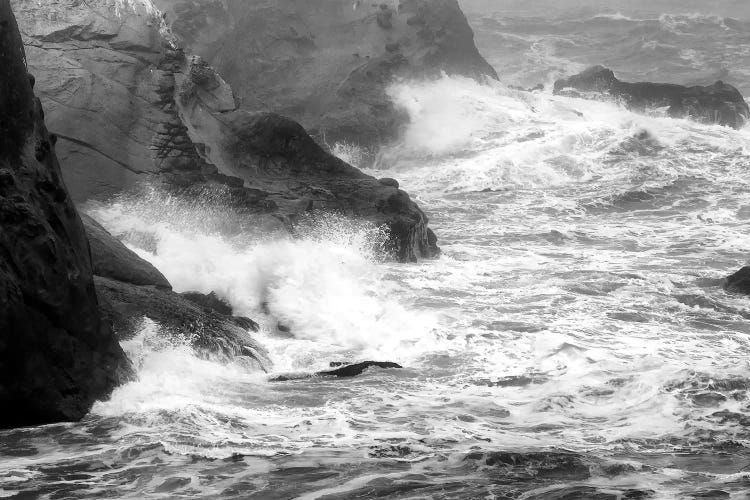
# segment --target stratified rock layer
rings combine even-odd
[[[79,419],[86,413],[95,399],[106,396],[112,388],[130,376],[130,365],[108,325],[101,320],[93,282],[89,248],[81,222],[63,183],[54,147],[55,139],[45,128],[42,105],[32,92],[33,79],[28,75],[21,38],[8,0],[0,0],[0,162],[0,409],[0,427],[20,426]]]
[[[634,83],[623,82],[617,79],[612,71],[601,66],[595,66],[567,79],[558,80],[554,86],[554,93],[585,97],[609,97],[624,102],[628,107],[638,110],[644,110],[666,107],[668,116],[678,118],[689,118],[703,123],[718,124],[740,129],[750,117],[750,109],[741,94],[735,87],[719,81],[712,85],[688,87],[680,85],[644,82]]]
[[[167,22],[186,50],[201,56],[219,72],[232,87],[247,110],[276,112],[299,121],[317,140],[331,144],[344,141],[374,148],[396,137],[407,118],[396,109],[386,93],[387,86],[396,78],[422,78],[439,76],[442,72],[480,78],[497,78],[497,74],[478,52],[472,31],[456,0],[407,0],[380,2],[345,0],[319,0],[308,2],[289,0],[156,0],[156,5],[166,13]]]

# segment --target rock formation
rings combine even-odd
[[[750,295],[750,266],[745,266],[727,278],[724,287],[727,291],[734,293],[738,293]]]
[[[558,80],[554,86],[554,93],[574,96],[599,98],[605,96],[624,102],[628,107],[638,110],[644,110],[666,107],[669,117],[688,118],[704,123],[713,123],[736,128],[741,128],[750,117],[750,109],[741,94],[735,87],[719,81],[712,85],[688,87],[679,85],[642,82],[638,83],[623,82],[617,79],[612,71],[601,66],[595,66],[567,79]]]
[[[93,279],[89,248],[81,221],[63,183],[55,149],[55,136],[47,132],[41,103],[32,90],[34,79],[28,75],[21,37],[8,0],[0,0],[0,164],[0,409],[0,428],[79,419],[86,413],[95,399],[106,396],[111,389],[131,376],[131,367],[107,323],[101,320]]]
[[[223,304],[215,294],[204,295],[196,293],[179,294],[172,291],[170,283],[157,269],[130,250],[119,240],[110,234],[89,216],[83,215],[83,221],[91,246],[94,265],[94,280],[102,314],[112,325],[119,340],[128,340],[140,330],[144,316],[159,324],[164,333],[180,339],[188,339],[199,354],[234,361],[245,359],[254,367],[264,368],[268,361],[262,348],[257,345],[247,331],[257,331],[259,325],[247,318],[233,317],[231,308]]]
[[[50,127],[58,136],[65,178],[76,203],[94,199],[104,200],[145,180],[164,183],[170,189],[195,191],[218,188],[248,213],[276,217],[288,227],[298,214],[317,209],[331,209],[386,225],[391,231],[394,251],[403,261],[432,256],[437,253],[436,238],[427,227],[427,218],[407,194],[392,184],[381,183],[322,151],[298,123],[271,113],[240,111],[232,89],[203,58],[184,55],[151,3],[144,0],[65,0],[40,6],[35,0],[13,0],[26,41],[30,65],[38,75],[38,89],[48,109]],[[385,80],[372,84],[370,64],[381,65],[391,58],[406,58],[416,74],[424,74],[430,68],[495,75],[473,46],[471,31],[454,0],[442,0],[431,3],[404,0],[396,13],[389,8],[378,9],[355,22],[356,26],[407,35],[398,51],[391,41],[386,57],[362,57],[357,66],[364,77],[361,89],[346,90],[329,76],[325,87],[334,96],[348,95],[349,102],[321,104],[334,106],[334,113],[351,113],[365,124],[373,121],[373,116],[395,116],[392,108],[381,114],[377,111],[385,106]],[[319,7],[297,2],[275,2],[262,12],[270,27],[279,9],[297,6],[306,16]],[[247,23],[265,2],[237,2],[235,7],[245,12]],[[327,0],[321,4],[321,12],[337,9],[348,2]],[[218,36],[225,27],[209,23],[213,27],[202,30],[205,37]],[[355,100],[377,94],[377,99],[361,107]],[[195,6],[203,14],[218,6],[200,3]],[[265,57],[276,59],[276,49],[269,47]],[[288,93],[287,87],[278,87],[278,96]],[[330,46],[316,48],[316,53],[326,53]],[[253,40],[243,38],[236,43],[253,44]],[[290,74],[289,82],[304,83]],[[165,1],[164,7],[183,5]],[[279,102],[273,109],[288,110]],[[320,13],[312,17],[322,23]],[[328,30],[323,23],[315,29]],[[355,82],[354,73],[346,81]]]
[[[165,12],[168,24],[186,50],[201,56],[221,74],[232,87],[247,110],[276,112],[299,121],[315,138],[332,145],[341,141],[374,148],[394,138],[406,119],[393,105],[386,93],[387,86],[396,78],[421,78],[438,76],[442,72],[480,78],[497,78],[496,72],[479,53],[474,43],[474,34],[456,0],[393,0],[385,2],[356,2],[352,0],[318,0],[311,2],[288,0],[155,0],[156,5]]]

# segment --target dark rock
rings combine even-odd
[[[399,188],[399,184],[397,180],[390,178],[382,178],[378,180],[379,183],[385,186],[389,186],[397,188]]]
[[[0,427],[24,426],[81,419],[96,399],[104,397],[117,385],[132,376],[132,368],[106,322],[102,322],[93,283],[90,253],[83,226],[63,183],[57,157],[44,123],[42,105],[32,91],[33,78],[28,77],[21,37],[8,0],[0,0],[0,160],[0,409]]]
[[[436,256],[439,251],[434,241],[430,243],[427,231],[427,217],[403,190],[382,183],[324,151],[304,130],[298,123],[274,113],[251,113],[240,111],[212,114],[203,106],[199,95],[192,93],[181,96],[185,119],[206,134],[199,139],[207,145],[228,174],[244,179],[245,189],[252,189],[268,193],[264,201],[273,203],[287,218],[312,210],[330,210],[371,221],[377,225],[385,225],[389,230],[391,250],[399,260],[409,261]],[[214,117],[215,123],[208,127],[209,117]]]
[[[361,374],[370,367],[376,367],[385,369],[394,368],[402,368],[402,366],[396,363],[390,362],[365,361],[365,362],[356,363],[343,366],[334,370],[324,371],[318,372],[317,375],[324,376],[331,376],[344,378],[345,377],[353,377]]]
[[[668,107],[668,116],[682,118],[688,118],[704,123],[714,123],[740,129],[750,117],[750,109],[741,94],[735,87],[719,81],[712,85],[688,87],[680,85],[643,82],[635,83],[623,82],[617,79],[612,71],[601,66],[595,66],[569,78],[558,80],[554,86],[554,93],[586,97],[591,94],[598,96],[608,96],[622,101],[629,107],[639,110]]]
[[[750,265],[742,268],[738,271],[727,278],[725,285],[725,289],[730,292],[746,294],[750,294]]]
[[[88,215],[82,213],[81,217],[91,248],[93,271],[95,275],[137,285],[152,285],[158,288],[171,289],[171,285],[165,277],[153,265],[141,258],[108,232],[101,225]]]
[[[312,374],[284,375],[278,376],[270,380],[272,382],[277,382],[308,379],[317,376],[326,376],[342,378],[348,378],[360,375],[366,370],[371,367],[376,367],[385,369],[396,368],[400,369],[404,367],[396,363],[388,362],[365,361],[353,364],[349,364],[344,362],[332,362],[330,367],[338,366],[342,366],[334,370],[322,371]]]
[[[226,301],[219,297],[216,293],[212,291],[208,294],[203,294],[199,292],[184,292],[180,294],[186,299],[199,305],[205,309],[211,310],[219,314],[228,316],[232,316],[232,308]]]
[[[203,307],[170,290],[160,289],[150,286],[138,286],[98,276],[95,277],[96,291],[100,298],[103,313],[112,323],[119,338],[125,341],[137,333],[145,316],[160,325],[164,332],[177,338],[190,339],[194,348],[201,354],[231,360],[240,357],[246,357],[255,360],[260,368],[265,368],[267,361],[264,350],[249,336],[246,330],[237,325],[232,318]]]

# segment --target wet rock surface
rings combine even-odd
[[[474,35],[456,0],[403,0],[395,2],[355,2],[351,0],[325,0],[314,2],[243,0],[205,2],[193,0],[158,0],[155,4],[166,13],[169,26],[186,49],[201,56],[219,72],[234,89],[245,110],[276,112],[299,121],[318,141],[332,144],[343,141],[374,149],[396,137],[406,118],[390,101],[385,90],[394,78],[421,78],[439,76],[442,72],[478,78],[497,78],[496,72],[479,53],[474,43]]]
[[[200,52],[205,57],[187,55],[164,23],[164,18],[146,3],[100,0],[84,3],[66,0],[43,7],[33,0],[13,0],[24,35],[31,68],[37,73],[39,93],[48,110],[50,128],[56,133],[66,181],[75,202],[106,200],[119,193],[134,190],[143,182],[157,183],[170,190],[196,195],[205,189],[224,188],[238,206],[253,213],[274,216],[286,222],[303,213],[318,209],[334,210],[385,225],[392,231],[393,252],[404,261],[437,254],[436,238],[429,236],[426,216],[407,195],[392,184],[384,185],[322,151],[297,122],[271,113],[249,113],[238,109],[285,111],[284,106],[251,106],[241,90],[237,100],[234,89],[210,65],[215,58]],[[471,32],[455,2],[446,1],[445,19],[434,21],[433,31],[457,21],[457,28],[440,36],[443,44],[471,42]],[[278,24],[274,7],[255,20],[277,29],[289,29],[286,23]],[[428,51],[431,56],[461,67],[467,60],[455,54]],[[250,15],[263,2],[236,3],[236,7]],[[223,26],[212,24],[202,32],[207,38],[224,33]],[[213,12],[219,4],[192,5],[201,12]],[[261,72],[252,58],[246,65],[259,75],[270,74],[267,68]],[[385,105],[384,87],[380,85],[376,110]],[[426,69],[437,63],[422,53],[421,65]],[[369,104],[359,117],[370,123],[372,110]],[[174,19],[173,5],[166,1],[167,19]],[[485,73],[492,69],[477,59],[469,66],[480,65]],[[419,10],[418,3],[403,2],[406,9]],[[275,59],[275,48],[269,47],[266,56]],[[236,54],[241,57],[244,45],[237,45]],[[252,40],[241,39],[237,44],[250,44]],[[401,50],[390,54],[402,58]],[[227,140],[217,140],[226,133]]]
[[[152,285],[158,288],[171,289],[171,285],[161,272],[148,262],[141,258],[103,228],[96,220],[85,214],[80,214],[91,249],[92,262],[94,274],[100,276],[137,285]]]
[[[731,85],[718,81],[712,85],[687,87],[673,84],[642,82],[634,83],[623,82],[617,79],[613,71],[602,66],[594,66],[577,75],[556,81],[554,87],[555,94],[559,94],[586,97],[592,96],[597,97],[605,96],[622,101],[629,107],[638,110],[646,110],[666,107],[669,117],[688,118],[704,123],[714,123],[739,129],[750,119],[750,109],[739,91]]]
[[[157,323],[163,333],[176,339],[187,339],[200,354],[231,360],[241,357],[256,361],[261,368],[267,363],[263,349],[258,346],[249,334],[249,330],[258,331],[258,325],[252,319],[232,316],[232,308],[215,293],[203,294],[197,292],[175,293],[166,278],[149,263],[127,248],[123,243],[108,232],[92,218],[86,215],[83,219],[86,232],[92,244],[92,255],[94,263],[95,284],[102,316],[112,327],[120,340],[129,340],[141,330],[143,318],[147,318]]]
[[[83,226],[63,182],[54,146],[55,140],[45,127],[43,106],[32,90],[34,79],[28,76],[21,37],[8,0],[0,0],[0,160],[0,408],[0,427],[23,426],[80,419],[96,399],[104,397],[116,386],[132,377],[131,366],[106,323],[101,320],[92,275],[92,266]]]

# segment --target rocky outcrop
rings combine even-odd
[[[91,246],[95,285],[102,316],[109,322],[120,340],[129,340],[141,329],[143,317],[148,318],[159,325],[163,333],[176,339],[188,339],[199,354],[234,361],[245,358],[254,366],[263,369],[268,363],[264,350],[250,337],[249,330],[258,331],[258,324],[248,318],[232,316],[232,309],[214,293],[206,295],[192,292],[182,294],[174,293],[168,280],[155,268],[129,249],[88,215],[83,215],[83,221]]]
[[[45,128],[43,107],[32,91],[34,80],[28,75],[21,38],[8,0],[0,0],[0,153],[0,409],[0,427],[31,425],[79,419],[86,413],[95,399],[105,397],[111,389],[132,375],[131,367],[107,323],[102,321],[94,288],[89,248],[81,221],[63,183],[55,149],[55,138]]]
[[[750,295],[750,266],[745,266],[735,273],[729,276],[725,281],[724,288],[728,291],[734,293],[738,293]]]
[[[244,212],[260,217],[275,217],[288,227],[298,214],[318,209],[334,210],[385,225],[391,230],[394,253],[404,261],[436,255],[436,239],[427,226],[427,218],[405,193],[392,184],[381,183],[322,151],[298,123],[271,113],[240,112],[232,89],[204,58],[184,55],[149,1],[94,0],[84,3],[72,0],[41,4],[34,0],[14,0],[25,36],[30,64],[39,75],[38,88],[49,109],[49,124],[57,136],[66,180],[76,202],[108,198],[145,180],[194,196],[204,189],[216,190]],[[403,8],[390,16],[394,29],[406,29],[401,21],[408,11],[426,18],[417,24],[428,31],[451,26],[436,42],[439,46],[472,35],[452,0],[434,3],[444,5],[443,17],[415,2],[402,2]],[[446,50],[414,52],[423,67],[481,68],[481,64]],[[313,15],[308,4],[296,2],[302,15]],[[220,25],[203,31],[207,37],[220,33]],[[358,115],[366,122],[371,121],[373,108]],[[250,2],[246,5],[258,7],[262,2]],[[265,14],[273,17],[273,8]]]
[[[342,141],[374,148],[396,137],[406,118],[393,105],[386,93],[387,86],[396,78],[421,78],[438,76],[443,72],[481,78],[497,78],[497,74],[479,53],[474,43],[473,33],[456,0],[399,0],[384,2],[368,2],[349,0],[319,0],[311,3],[289,0],[156,0],[156,5],[165,12],[168,24],[186,50],[201,56],[219,72],[233,88],[246,110],[276,112],[297,120],[318,140],[330,144]]]
[[[735,87],[719,81],[712,85],[688,87],[680,85],[642,82],[638,83],[623,82],[617,79],[612,71],[601,66],[595,66],[567,79],[558,80],[554,86],[554,93],[576,96],[600,98],[607,97],[624,102],[628,107],[638,110],[646,110],[666,107],[668,116],[679,118],[689,118],[703,123],[718,124],[740,129],[750,118],[750,109],[741,94]]]
[[[212,157],[222,172],[242,180],[245,189],[249,189],[258,196],[258,202],[275,209],[287,216],[315,210],[334,210],[387,226],[390,232],[393,251],[399,259],[407,261],[437,255],[436,239],[427,228],[427,217],[402,189],[393,180],[379,181],[326,152],[307,134],[300,124],[277,114],[260,112],[254,113],[238,110],[222,112],[213,105],[220,100],[213,96],[218,87],[205,86],[192,79],[180,81],[178,103],[192,136],[212,153]],[[182,74],[193,74],[192,69]]]
[[[91,248],[93,271],[95,275],[137,285],[152,285],[158,288],[171,290],[171,286],[167,279],[153,265],[141,258],[129,249],[91,217],[85,214],[80,214]]]

